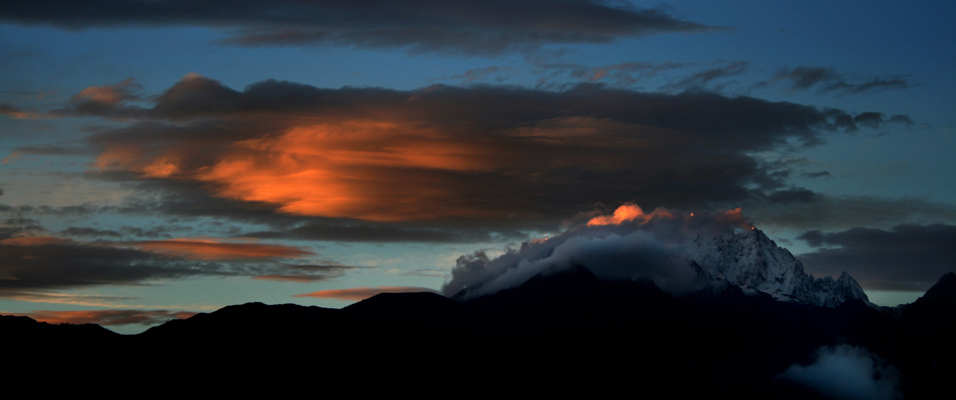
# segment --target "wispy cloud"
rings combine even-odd
[[[292,297],[306,297],[327,298],[340,300],[357,301],[362,300],[383,293],[401,293],[436,292],[432,289],[419,287],[382,286],[380,287],[366,287],[345,289],[325,290],[302,294],[295,295]]]
[[[35,311],[30,313],[16,314],[26,316],[38,321],[54,324],[96,324],[106,326],[136,324],[149,326],[163,323],[173,319],[186,319],[196,314],[195,312],[162,310],[110,309],[108,310],[64,311]]]
[[[801,66],[790,69],[785,69],[779,72],[774,80],[779,81],[789,81],[791,90],[810,90],[815,88],[818,93],[834,93],[842,95],[853,94],[860,94],[866,92],[875,92],[893,89],[905,89],[916,85],[904,77],[860,77],[838,72],[834,68]]]
[[[289,280],[320,280],[340,276],[343,271],[353,267],[333,263],[309,264],[308,257],[315,256],[313,252],[290,246],[242,242],[238,243],[190,239],[128,242],[81,242],[66,238],[46,236],[23,236],[0,239],[0,297],[22,297],[39,290],[67,289],[116,284],[133,285],[156,279],[174,279],[198,276],[238,276],[282,278]]]

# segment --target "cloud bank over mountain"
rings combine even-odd
[[[519,249],[511,249],[493,259],[482,251],[459,257],[450,279],[442,288],[442,293],[448,296],[463,295],[467,298],[483,296],[519,286],[535,275],[543,273],[555,273],[575,267],[585,267],[599,279],[633,281],[648,280],[669,294],[680,295],[702,287],[698,279],[698,270],[692,267],[686,241],[694,235],[713,236],[751,228],[749,221],[738,210],[710,215],[683,215],[677,212],[662,209],[646,214],[636,204],[619,207],[613,215],[593,217],[586,225],[570,229],[554,237],[523,242]]]

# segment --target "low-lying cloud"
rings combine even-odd
[[[744,227],[749,228],[749,221],[737,210],[714,214],[698,213],[692,216],[669,210],[659,209],[647,214],[636,205],[627,204],[618,208],[613,215],[595,216],[587,223],[550,238],[524,242],[519,249],[511,249],[496,258],[489,258],[485,252],[479,251],[459,258],[449,280],[442,288],[443,295],[452,296],[464,291],[464,297],[477,297],[516,287],[541,272],[567,270],[573,267],[585,267],[601,280],[649,281],[668,293],[682,295],[696,288],[697,273],[692,267],[681,243],[693,234],[710,235],[733,232]]]
[[[844,345],[834,347],[826,347],[818,350],[814,362],[809,365],[794,364],[781,374],[777,378],[798,384],[814,390],[829,399],[840,400],[873,400],[884,399],[889,400],[899,398],[898,373],[894,367],[885,363],[881,359],[862,348]]]

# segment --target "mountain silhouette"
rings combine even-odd
[[[684,296],[672,296],[646,281],[601,281],[582,265],[569,268],[545,270],[518,287],[465,301],[430,293],[383,293],[341,309],[248,303],[168,322],[137,335],[119,335],[94,325],[51,325],[20,317],[0,317],[3,336],[31,351],[10,360],[21,365],[38,366],[50,359],[71,359],[87,367],[73,373],[79,377],[104,371],[130,380],[152,374],[159,376],[249,376],[249,384],[303,379],[354,382],[370,394],[417,387],[413,382],[428,383],[434,390],[492,394],[499,390],[548,395],[567,393],[614,395],[622,390],[647,396],[728,395],[745,398],[819,398],[825,395],[809,382],[787,377],[808,375],[824,364],[815,360],[863,353],[874,364],[871,376],[893,382],[885,398],[936,398],[956,380],[953,317],[956,276],[948,273],[916,303],[891,309],[876,307],[861,299],[851,299],[834,308],[781,300],[765,293],[748,293],[733,284],[715,285]],[[222,387],[223,392],[242,393],[241,387]]]

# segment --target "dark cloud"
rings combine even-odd
[[[490,66],[484,68],[472,69],[460,74],[452,76],[450,79],[454,80],[458,80],[463,84],[468,84],[477,81],[483,81],[492,75],[498,75],[497,82],[505,81],[507,78],[500,75],[499,73],[505,71],[507,67]]]
[[[581,68],[582,76],[586,71],[586,77],[588,81],[600,81],[609,78],[613,81],[629,84],[637,83],[640,78],[648,78],[653,77],[664,71],[680,68],[685,66],[685,64],[670,62],[657,63],[639,62],[627,62],[618,64],[589,68],[585,71]]]
[[[819,229],[823,230],[846,229],[862,226],[886,229],[899,224],[925,224],[943,221],[956,221],[956,207],[914,198],[901,198],[891,199],[868,196],[834,196],[799,188],[792,188],[786,190],[774,192],[767,196],[753,196],[748,200],[737,203],[751,215],[759,226],[810,230]]]
[[[205,264],[190,264],[175,260],[168,260],[142,250],[104,246],[88,245],[63,239],[45,238],[19,238],[24,240],[8,239],[0,242],[0,276],[0,293],[8,293],[25,290],[73,288],[106,284],[132,284],[155,278],[176,278],[195,275],[211,275],[222,273],[219,265]]]
[[[70,103],[70,109],[78,114],[101,115],[109,113],[122,103],[139,99],[137,92],[142,89],[142,86],[135,82],[131,77],[125,80],[115,84],[104,86],[90,86],[71,98]]]
[[[22,119],[30,117],[30,114],[21,110],[18,108],[11,105],[0,103],[0,115],[6,115],[13,118]]]
[[[888,120],[888,122],[901,124],[904,125],[909,126],[914,124],[914,122],[908,116],[902,115],[892,115]]]
[[[548,271],[552,272],[584,267],[601,280],[650,281],[668,293],[680,295],[699,288],[698,275],[700,271],[690,264],[698,250],[693,243],[705,242],[715,237],[742,231],[750,231],[750,221],[737,210],[715,213],[696,213],[692,216],[672,210],[659,208],[648,214],[636,205],[625,204],[609,215],[595,215],[550,238],[531,240],[494,258],[481,251],[459,257],[449,279],[442,287],[442,293],[448,296],[479,297],[519,286],[538,274]]]
[[[15,148],[13,155],[50,155],[54,156],[73,155],[89,155],[89,149],[81,146],[44,145],[38,146],[24,146]]]
[[[685,91],[699,91],[719,92],[738,82],[730,78],[748,73],[751,63],[741,61],[731,62],[718,62],[708,65],[702,65],[695,63],[679,63],[670,61],[660,62],[643,62],[637,61],[594,67],[583,64],[560,61],[560,56],[537,55],[529,58],[543,77],[538,80],[538,88],[545,88],[553,90],[565,90],[573,86],[575,82],[599,82],[619,88],[644,88],[651,82],[663,80],[669,82],[654,89],[666,93]],[[652,79],[661,76],[662,78]]]
[[[195,276],[225,276],[302,275],[304,270],[314,276],[324,272],[328,276],[333,276],[345,266],[320,269],[310,265],[292,264],[285,262],[314,254],[294,247],[253,243],[230,243],[205,240],[176,240],[125,242],[83,242],[48,236],[9,237],[0,241],[0,296],[18,296],[26,292],[37,290],[66,289],[112,284],[139,284],[147,280],[181,278]]]
[[[603,279],[639,280],[648,279],[660,285],[662,289],[673,294],[683,294],[690,290],[697,276],[696,272],[659,238],[644,231],[636,231],[620,235],[615,234],[604,236],[583,233],[567,234],[544,242],[532,243],[526,242],[520,250],[508,252],[497,258],[489,258],[483,251],[460,257],[457,261],[450,280],[442,288],[443,293],[449,297],[466,289],[470,290],[468,296],[481,296],[516,287],[538,274],[550,269],[569,269],[576,266],[584,266]]]
[[[572,86],[567,82],[600,82],[623,88],[639,86],[646,83],[650,79],[668,71],[684,68],[692,64],[677,63],[669,61],[657,63],[636,61],[595,67],[577,63],[561,61],[561,55],[543,52],[527,58],[534,64],[538,74],[543,76],[538,80],[538,88],[551,88],[563,90]]]
[[[880,126],[884,121],[883,114],[876,112],[865,112],[855,116],[854,121],[856,124],[861,126],[876,127]]]
[[[821,83],[839,79],[840,75],[835,72],[832,68],[812,67],[798,67],[791,70],[784,70],[779,73],[777,79],[782,78],[789,79],[792,83],[791,89],[807,90]]]
[[[801,188],[792,188],[794,189],[781,190],[770,193],[767,197],[767,200],[772,203],[791,203],[795,202],[802,203],[809,203],[815,201],[817,195],[815,192]]]
[[[285,266],[286,271],[280,274],[272,274],[253,276],[254,279],[298,282],[307,283],[325,280],[340,276],[349,269],[361,268],[363,267],[349,266],[343,265],[336,263],[329,263],[317,265],[289,264]]]
[[[638,200],[649,207],[666,206],[690,208],[744,201],[756,197],[755,191],[786,188],[791,170],[772,168],[752,156],[754,152],[817,144],[840,132],[882,126],[875,113],[850,114],[840,110],[699,92],[672,95],[611,88],[596,84],[580,84],[566,90],[554,91],[504,86],[435,86],[409,91],[369,88],[322,89],[300,84],[272,80],[255,83],[238,92],[204,76],[188,75],[144,107],[122,100],[90,114],[128,121],[122,128],[97,132],[86,143],[97,156],[93,175],[135,184],[155,194],[129,203],[112,211],[237,218],[278,227],[255,234],[264,237],[391,241],[447,242],[495,239],[491,229],[515,238],[514,230],[535,229],[554,230],[566,216],[605,201]],[[770,195],[773,202],[784,201],[787,192]],[[485,229],[466,233],[458,228]]]
[[[792,69],[785,69],[778,73],[775,80],[790,81],[790,90],[810,90],[814,87],[820,93],[835,93],[841,95],[880,91],[892,89],[906,89],[914,85],[909,81],[900,77],[886,78],[854,77],[847,74],[836,72],[833,68],[800,66]]]
[[[428,292],[435,293],[433,289],[418,287],[407,287],[385,286],[383,287],[365,287],[345,289],[327,290],[295,295],[292,297],[305,297],[328,298],[350,301],[359,301],[383,293],[415,293]]]
[[[332,0],[306,2],[286,0],[264,2],[248,1],[218,1],[186,2],[171,0],[143,2],[127,2],[112,0],[78,2],[55,0],[46,0],[20,4],[0,4],[0,21],[24,24],[45,24],[67,29],[80,29],[94,27],[130,27],[201,26],[224,30],[230,35],[224,42],[246,46],[294,46],[326,44],[376,48],[387,47],[406,48],[413,52],[433,52],[493,55],[516,50],[533,50],[549,44],[603,43],[624,37],[634,37],[671,32],[696,32],[717,29],[683,20],[664,9],[639,9],[630,5],[588,0],[520,1],[491,0],[479,2],[410,0],[398,2],[382,0],[355,2]]]
[[[817,172],[805,172],[801,174],[802,177],[807,178],[825,178],[832,177],[831,173],[827,171],[819,171]]]
[[[850,83],[842,81],[833,82],[819,89],[822,92],[837,92],[843,94],[856,94],[873,91],[879,91],[891,89],[908,89],[912,84],[902,78],[892,78],[890,79],[873,79],[859,83]]]
[[[870,228],[855,228],[843,231],[826,233],[816,230],[806,232],[798,238],[817,249],[799,256],[808,271],[828,275],[845,270],[858,279],[865,288],[925,291],[946,273],[956,271],[956,226],[943,224],[926,225],[899,225],[887,230]]]
[[[805,241],[809,245],[813,247],[819,247],[823,246],[825,237],[823,233],[819,230],[814,230],[805,232],[797,238]]]
[[[678,81],[662,87],[662,91],[669,91],[688,90],[692,91],[715,90],[719,90],[719,88],[710,88],[708,85],[712,82],[726,77],[740,75],[746,72],[749,66],[748,62],[735,62],[727,65],[698,72],[683,78]]]
[[[120,232],[108,229],[99,229],[87,227],[69,227],[59,232],[61,235],[73,237],[80,236],[107,237],[118,238],[123,236]]]
[[[225,199],[213,196],[199,184],[192,182],[157,180],[147,180],[135,184],[139,194],[129,197],[124,205],[98,208],[97,213],[112,213],[136,215],[162,215],[188,217],[211,217],[268,226],[263,230],[238,230],[227,235],[237,237],[250,237],[264,239],[279,239],[356,242],[404,243],[411,242],[448,243],[466,243],[525,240],[527,230],[553,231],[558,229],[558,223],[553,221],[538,223],[523,221],[511,224],[506,221],[461,221],[428,225],[410,224],[385,224],[352,219],[315,217],[277,213],[274,205]],[[171,238],[194,229],[190,227],[167,224],[148,228],[125,226],[119,228],[118,232],[123,235],[150,239]],[[66,230],[63,234],[74,236],[100,231],[77,228],[82,230]],[[124,174],[121,178],[112,174],[108,179],[128,181],[136,178]],[[46,212],[61,214],[67,212],[59,208],[51,208]],[[99,232],[110,237],[115,237],[111,232]]]
[[[85,205],[63,206],[52,206],[42,205],[34,207],[35,206],[26,205],[19,207],[19,212],[32,213],[39,215],[49,215],[63,217],[71,217],[93,215],[109,209],[109,207],[104,207],[86,204]]]
[[[54,324],[68,323],[73,324],[96,324],[104,326],[137,324],[148,326],[161,324],[173,319],[185,319],[197,314],[194,312],[162,310],[116,309],[106,310],[66,311],[36,311],[25,314],[13,314],[26,316],[38,321]]]
[[[36,220],[31,218],[17,217],[8,218],[0,222],[0,240],[15,237],[32,236],[41,235],[48,231]]]
[[[147,228],[128,226],[124,226],[119,229],[122,235],[153,239],[166,238],[172,238],[174,234],[170,233],[175,230],[165,226],[159,226]],[[182,230],[192,230],[190,229],[179,229]]]
[[[420,227],[387,225],[371,223],[360,221],[326,221],[319,218],[311,222],[284,230],[266,231],[243,233],[242,236],[264,238],[337,241],[350,242],[421,242],[444,243],[471,243],[526,239],[527,235],[517,232],[511,232],[503,230],[475,229],[467,229],[447,227]],[[548,225],[547,230],[556,228]]]

